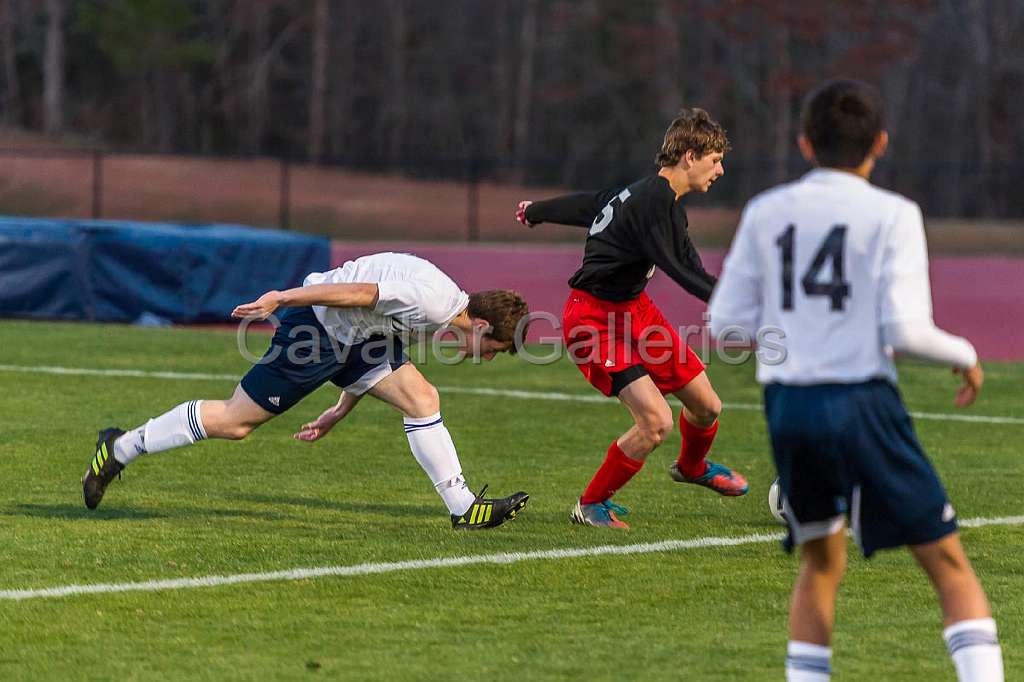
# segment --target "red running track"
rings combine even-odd
[[[973,257],[934,257],[930,263],[936,323],[945,330],[968,338],[974,343],[981,357],[990,360],[1024,360],[1024,258],[991,256]],[[476,245],[423,244],[413,243],[336,242],[333,247],[333,263],[337,265],[358,256],[381,251],[405,251],[424,257],[437,265],[468,291],[496,288],[515,288],[526,297],[532,310],[552,312],[559,320],[568,290],[567,280],[580,264],[583,245],[541,246],[508,244]],[[705,305],[688,294],[659,272],[648,285],[648,292],[674,325],[701,325]],[[720,271],[724,251],[708,249],[701,252],[705,267],[714,274]],[[538,323],[531,328],[530,339],[553,335],[549,325]]]

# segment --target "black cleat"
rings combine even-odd
[[[461,516],[451,515],[452,528],[456,530],[473,530],[494,528],[515,517],[527,504],[529,497],[527,493],[521,491],[505,498],[492,499],[482,498],[488,486],[484,487],[477,496],[471,508]]]
[[[82,480],[84,502],[87,508],[95,509],[99,504],[109,483],[123,470],[124,466],[113,457],[114,442],[126,432],[115,427],[110,427],[99,432],[95,454]]]

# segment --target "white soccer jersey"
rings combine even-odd
[[[447,324],[467,307],[469,298],[446,274],[427,260],[408,254],[386,252],[365,256],[346,262],[342,267],[323,273],[311,273],[304,280],[304,285],[341,283],[375,283],[378,287],[378,301],[374,309],[313,306],[314,313],[325,329],[343,343],[349,345],[360,342],[374,334],[402,334],[408,332],[431,332]]]
[[[727,326],[737,325],[752,335],[774,328],[785,336],[778,343],[786,348],[784,359],[776,363],[758,361],[757,381],[799,385],[860,382],[874,378],[897,379],[891,351],[882,340],[883,325],[910,323],[933,324],[926,244],[921,212],[917,204],[895,193],[886,191],[849,172],[818,168],[796,181],[773,188],[755,197],[745,206],[739,227],[710,302],[711,331],[719,337]]]

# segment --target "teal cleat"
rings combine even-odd
[[[677,482],[690,483],[707,487],[724,496],[740,496],[746,494],[750,488],[744,476],[724,465],[712,462],[706,461],[707,467],[703,475],[693,478],[686,477],[679,469],[677,463],[672,464],[668,472],[671,478]]]
[[[570,520],[575,524],[626,529],[630,527],[618,518],[618,514],[624,515],[628,514],[628,509],[607,500],[601,503],[583,504],[578,501],[570,516]]]

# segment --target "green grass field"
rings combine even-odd
[[[517,520],[491,532],[453,534],[444,508],[410,454],[398,414],[369,398],[325,440],[314,444],[293,441],[290,435],[338,397],[328,386],[242,442],[216,442],[144,457],[113,484],[96,513],[83,508],[79,483],[100,426],[137,424],[185,400],[229,396],[233,380],[65,375],[13,371],[10,366],[242,374],[247,366],[227,332],[10,322],[0,323],[4,489],[0,502],[1,590],[128,582],[460,556],[776,533],[765,499],[773,471],[761,412],[727,408],[714,453],[750,478],[752,494],[735,500],[669,481],[665,471],[679,448],[676,434],[616,499],[631,508],[629,533],[572,526],[567,511],[613,439],[629,425],[619,405],[475,395],[442,388],[467,386],[594,395],[570,363],[536,367],[509,356],[479,367],[427,364],[423,372],[441,388],[443,411],[472,487],[503,495],[520,488],[531,492],[531,504]],[[0,601],[0,680],[271,679],[782,680],[788,594],[797,564],[773,541],[738,546],[476,565],[200,588]],[[940,635],[940,616],[929,587],[905,551],[854,559],[840,598],[834,662],[836,680],[954,680]],[[1024,474],[1019,452],[1024,425],[917,420],[917,429],[963,518],[1019,516]],[[964,530],[964,541],[993,603],[1010,680],[1024,678],[1024,548],[1020,526],[995,525]],[[943,369],[902,365],[903,395],[913,411],[951,414],[955,380]],[[1024,365],[990,364],[986,392],[969,414],[1024,417]],[[726,403],[758,403],[752,368],[712,364],[708,372]]]

